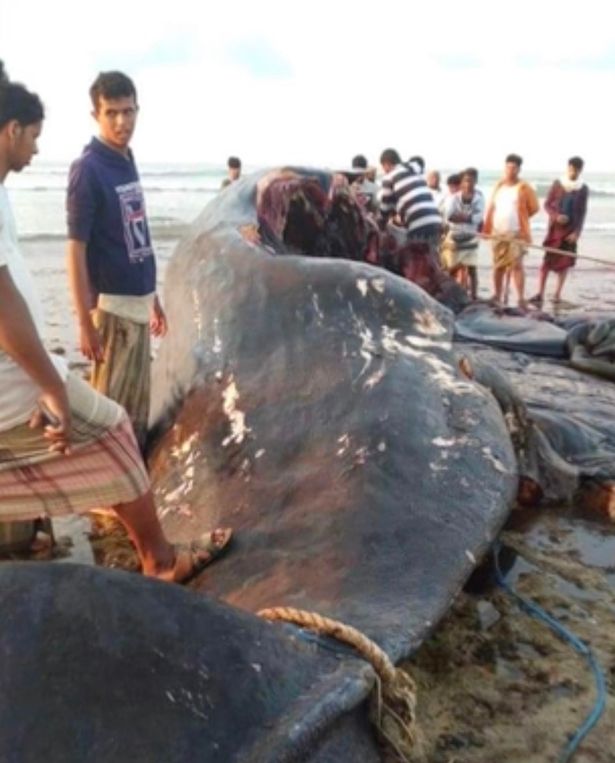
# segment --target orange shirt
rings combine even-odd
[[[531,186],[525,181],[519,181],[518,200],[519,232],[519,237],[528,243],[531,243],[530,218],[539,211],[539,203],[535,192]],[[496,195],[502,186],[506,184],[506,180],[500,180],[497,184],[492,195],[487,210],[483,230],[484,234],[489,234],[493,233],[493,225]]]

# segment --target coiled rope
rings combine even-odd
[[[416,701],[417,687],[411,676],[403,670],[395,667],[387,655],[380,647],[358,630],[341,622],[314,613],[287,607],[277,607],[261,610],[258,615],[270,621],[280,621],[287,622],[335,639],[354,648],[375,670],[377,677],[376,685],[370,701],[370,718],[382,743],[389,746],[403,763],[410,763],[418,742],[418,731],[416,723]]]

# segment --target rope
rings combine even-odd
[[[375,726],[382,743],[391,747],[402,762],[410,763],[418,742],[418,732],[416,726],[416,685],[408,673],[394,666],[386,653],[376,644],[357,629],[313,612],[284,607],[278,607],[261,610],[258,615],[270,621],[281,621],[291,623],[337,640],[354,648],[375,670],[377,677],[376,686],[370,702],[370,719]]]
[[[603,670],[589,646],[552,616],[536,604],[517,593],[505,579],[500,569],[498,555],[501,547],[499,543],[495,545],[493,555],[497,582],[512,598],[516,600],[522,610],[544,623],[560,638],[571,645],[576,651],[587,660],[595,679],[597,696],[592,710],[583,722],[571,736],[559,759],[559,763],[569,763],[574,757],[581,743],[598,722],[605,710],[607,693],[606,682]]]
[[[604,265],[608,267],[615,268],[615,262],[603,259],[575,253],[551,247],[547,247],[537,244],[527,242],[521,239],[517,239],[506,236],[481,233],[480,237],[487,240],[506,241],[527,249],[533,249],[577,259],[585,260]]]

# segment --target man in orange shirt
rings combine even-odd
[[[494,269],[493,275],[494,289],[494,302],[499,306],[502,302],[505,273],[509,270],[517,293],[519,307],[523,308],[526,304],[524,295],[525,281],[523,258],[527,251],[522,242],[531,243],[530,219],[539,209],[539,203],[533,188],[519,177],[523,158],[515,154],[511,154],[506,157],[504,176],[496,185],[487,209],[483,233],[494,237],[493,249]]]

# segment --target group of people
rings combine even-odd
[[[425,172],[425,162],[418,155],[404,162],[396,150],[387,149],[379,156],[383,174],[379,191],[365,173],[354,182],[358,195],[367,195],[380,229],[402,229],[406,250],[415,258],[432,257],[468,291],[473,301],[478,298],[477,262],[480,239],[486,238],[492,241],[493,261],[493,304],[502,306],[509,278],[516,290],[519,306],[525,308],[528,302],[542,306],[548,274],[554,272],[557,278],[554,300],[559,302],[569,268],[574,267],[577,243],[582,231],[587,209],[588,189],[580,178],[584,160],[576,156],[569,160],[565,175],[553,183],[545,204],[549,220],[548,232],[543,244],[546,249],[540,272],[538,293],[529,300],[525,299],[525,275],[523,261],[528,245],[532,243],[530,220],[539,210],[539,203],[533,187],[521,177],[522,158],[516,154],[506,156],[503,176],[496,185],[487,203],[478,185],[478,171],[471,167],[448,177],[446,193],[440,187],[440,174],[436,171]]]
[[[168,581],[184,582],[224,551],[232,535],[229,528],[215,529],[188,545],[171,544],[161,528],[142,455],[149,409],[150,335],[165,335],[168,323],[156,291],[156,266],[140,180],[130,145],[138,115],[137,93],[133,82],[121,72],[105,72],[98,75],[89,92],[98,133],[71,166],[67,194],[67,270],[77,316],[82,353],[92,361],[91,385],[69,370],[63,359],[46,351],[40,338],[44,322],[41,303],[19,246],[16,227],[5,185],[8,174],[22,171],[35,155],[45,116],[42,100],[23,85],[10,81],[0,62],[0,540],[11,523],[33,523],[37,518],[84,512],[101,507],[114,509],[136,547],[144,574]]]

